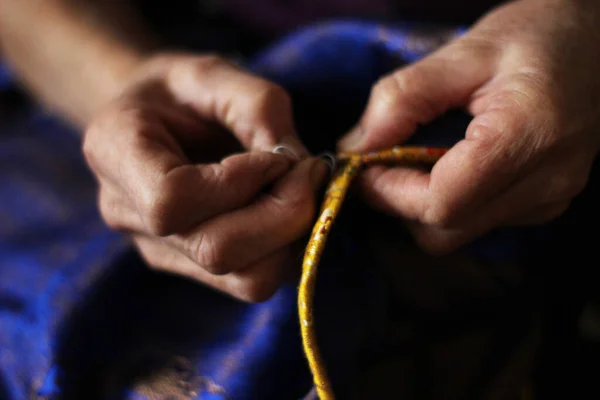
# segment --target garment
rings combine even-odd
[[[36,399],[310,399],[311,379],[303,356],[298,333],[295,284],[285,285],[271,300],[260,304],[244,304],[189,281],[148,270],[123,236],[108,229],[100,220],[95,203],[95,184],[82,159],[79,141],[64,124],[32,105],[3,117],[0,126],[0,398],[9,400]],[[532,370],[533,351],[539,347],[544,314],[544,292],[536,266],[548,269],[543,254],[564,261],[551,245],[558,240],[566,246],[566,236],[585,244],[585,237],[577,233],[587,222],[579,214],[540,229],[522,229],[499,232],[482,239],[454,258],[434,260],[418,252],[398,223],[368,210],[358,199],[350,198],[334,229],[319,274],[316,304],[317,329],[326,361],[340,399],[400,398],[457,399],[513,398]],[[463,30],[455,28],[343,21],[310,26],[258,52],[246,67],[285,86],[293,96],[299,133],[315,152],[332,148],[335,138],[354,123],[364,105],[372,84],[380,75],[404,63],[415,61]],[[460,138],[469,116],[451,114],[421,131],[414,139],[417,143],[451,144]],[[522,265],[533,256],[538,263]]]

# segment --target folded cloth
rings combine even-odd
[[[302,351],[297,320],[295,285],[285,285],[269,300],[260,304],[244,304],[192,282],[148,270],[124,237],[104,226],[96,209],[94,181],[83,161],[78,138],[67,126],[32,104],[0,122],[0,398],[9,400],[36,399],[297,399],[311,396],[312,382]],[[417,398],[420,389],[434,395],[433,380],[446,380],[452,375],[423,367],[423,354],[434,354],[426,338],[444,341],[448,329],[470,329],[475,321],[492,320],[510,327],[506,336],[493,329],[493,344],[502,354],[482,352],[481,360],[470,358],[460,381],[475,398],[487,388],[482,380],[494,381],[494,371],[506,367],[511,348],[532,342],[531,305],[536,302],[521,271],[514,268],[514,262],[546,242],[549,230],[517,230],[485,237],[467,249],[464,257],[450,262],[468,273],[449,280],[447,265],[430,264],[423,255],[411,256],[410,240],[397,224],[372,213],[351,198],[333,232],[320,270],[316,297],[317,328],[328,369],[340,399],[367,398],[396,398],[399,393]],[[385,26],[368,22],[336,21],[309,27],[284,38],[246,63],[248,68],[285,86],[292,93],[299,132],[314,151],[332,148],[336,138],[357,120],[375,80],[392,69],[420,58],[460,33],[461,29],[400,24]],[[452,144],[462,136],[468,116],[456,114],[443,119],[416,135],[414,143]],[[387,233],[378,241],[364,237],[364,222],[368,232]],[[464,361],[459,341],[450,353]],[[479,382],[470,387],[467,375]],[[447,362],[439,368],[454,369]]]

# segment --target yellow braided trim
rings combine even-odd
[[[445,153],[447,149],[415,147],[402,147],[398,146],[384,151],[359,154],[346,153],[337,155],[337,159],[341,161],[341,165],[334,173],[333,177],[328,186],[318,219],[315,224],[305,252],[298,295],[298,305],[302,339],[304,351],[312,374],[314,383],[320,400],[334,400],[335,398],[328,375],[317,344],[313,318],[313,299],[315,287],[317,267],[325,247],[326,241],[332,225],[340,210],[350,185],[363,165],[378,163],[402,163],[406,164],[431,163],[435,162]]]

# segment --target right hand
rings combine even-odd
[[[289,97],[279,86],[252,75],[220,58],[211,56],[164,55],[155,57],[141,64],[126,90],[92,121],[85,134],[84,151],[87,160],[99,183],[99,207],[104,220],[111,228],[129,233],[142,256],[151,267],[197,280],[243,300],[262,301],[271,296],[289,271],[293,243],[309,232],[314,217],[316,193],[325,178],[327,168],[324,163],[309,155],[295,134]],[[279,144],[286,144],[298,157],[273,154],[272,149]]]

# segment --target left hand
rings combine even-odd
[[[376,206],[404,218],[418,243],[430,253],[447,253],[497,227],[545,223],[561,215],[586,185],[591,167],[600,146],[600,3],[593,0],[522,0],[506,4],[485,16],[467,33],[419,62],[398,70],[380,80],[373,88],[368,105],[358,125],[338,146],[344,151],[365,151],[399,145],[412,134],[418,125],[427,123],[452,108],[464,107],[474,116],[463,139],[438,161],[430,173],[406,168],[370,167],[361,178],[361,187],[367,199]]]

